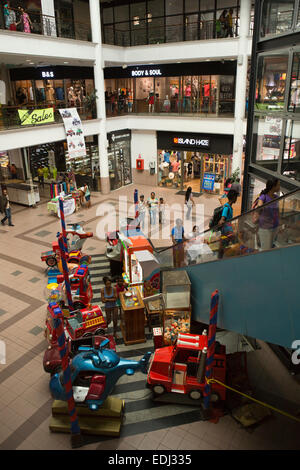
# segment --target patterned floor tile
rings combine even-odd
[[[51,234],[53,232],[51,232],[44,230],[39,232],[38,232],[33,235],[40,237],[45,237]]]
[[[37,326],[33,328],[28,332],[36,336],[37,335],[43,331],[44,329],[38,326]]]
[[[35,278],[30,279],[29,282],[35,283],[39,281],[41,279],[39,278],[33,277]]]
[[[20,275],[21,273],[22,275],[22,272],[17,270],[18,271],[16,271],[12,273],[11,274],[11,275],[16,276]]]

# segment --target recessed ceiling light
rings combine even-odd
[[[181,63],[181,61],[177,61],[177,63]]]
[[[68,64],[70,62],[66,62],[65,60],[64,64]]]
[[[34,65],[34,63],[32,62],[28,62],[32,65]]]
[[[25,60],[28,62],[30,62],[30,59]]]

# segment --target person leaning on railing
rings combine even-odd
[[[278,201],[275,200],[279,197],[276,193],[280,190],[280,180],[275,178],[267,180],[266,184],[266,188],[261,192],[258,200],[257,207],[261,207],[261,206],[274,200],[274,203],[270,204],[257,213],[258,223],[259,226],[258,231],[258,235],[260,243],[260,251],[271,249],[273,246],[278,232],[279,224],[279,208]]]

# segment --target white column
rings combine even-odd
[[[234,125],[233,154],[232,171],[233,171],[239,168],[241,173],[243,171],[242,166],[243,138],[243,119],[245,118],[246,100],[246,84],[247,76],[248,58],[247,54],[250,23],[251,5],[251,0],[241,0],[240,9],[240,30],[238,48],[237,68],[236,75],[235,107],[235,112],[234,116],[235,120]]]
[[[107,148],[106,123],[105,98],[104,89],[104,76],[103,69],[104,67],[102,55],[102,48],[100,12],[100,4],[99,0],[89,0],[92,37],[92,42],[96,44],[95,51],[94,75],[96,94],[98,98],[96,101],[97,111],[97,117],[101,120],[98,137],[99,157],[100,178],[101,184],[101,192],[107,195],[110,191],[110,187],[108,163]]]

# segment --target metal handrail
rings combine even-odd
[[[267,207],[275,202],[279,202],[284,199],[298,192],[299,192],[300,195],[300,189],[297,188],[271,201],[253,209],[251,209],[239,215],[234,217],[228,221],[226,222],[233,222],[238,220],[239,219],[255,212],[258,213],[263,209]],[[173,245],[159,249],[159,248],[155,249],[156,254],[157,253],[161,253],[165,251],[169,250],[175,246],[185,245],[185,241],[181,241]],[[198,238],[202,237],[206,234],[210,233],[213,229],[220,228],[222,228],[220,226],[216,226],[205,230],[199,235],[195,238]]]

